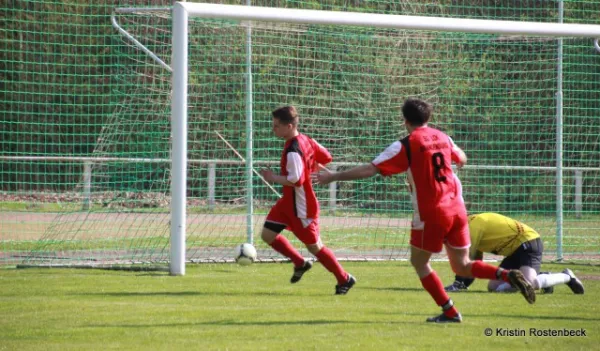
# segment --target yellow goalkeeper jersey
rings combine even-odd
[[[541,237],[534,229],[520,222],[505,216],[495,213],[482,213],[468,216],[471,241],[471,252],[480,251],[504,256],[508,256],[514,252],[522,243]]]

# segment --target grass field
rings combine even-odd
[[[485,281],[476,281],[469,292],[451,294],[464,317],[464,324],[434,325],[423,322],[440,311],[421,287],[411,267],[405,262],[347,263],[345,267],[358,278],[358,284],[345,296],[334,296],[334,279],[319,264],[296,285],[288,283],[292,265],[273,263],[243,267],[233,264],[189,265],[185,277],[171,277],[164,273],[154,273],[64,269],[17,269],[6,267],[0,270],[0,350],[350,350],[400,350],[404,349],[479,350],[500,350],[529,348],[565,350],[594,350],[600,345],[600,267],[586,265],[569,265],[582,279],[586,287],[586,295],[574,295],[567,286],[557,286],[553,295],[539,295],[535,305],[528,305],[519,294],[492,294],[485,291]],[[573,337],[529,336],[530,327],[540,330],[584,329],[587,336]],[[446,262],[435,262],[434,266],[445,283],[451,282],[453,277]],[[496,336],[497,328],[526,332],[526,336]],[[544,270],[561,271],[566,265],[544,264]],[[492,336],[484,336],[485,328],[492,328]]]

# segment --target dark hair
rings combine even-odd
[[[272,112],[273,118],[277,119],[284,124],[291,124],[297,126],[299,118],[296,108],[293,106],[285,106],[277,109]]]
[[[426,101],[414,98],[407,99],[402,107],[402,112],[405,119],[410,125],[415,126],[420,126],[428,122],[432,115],[432,106],[428,103]]]

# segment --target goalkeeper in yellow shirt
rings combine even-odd
[[[543,249],[543,244],[538,233],[533,229],[525,224],[505,216],[495,213],[482,213],[468,216],[471,241],[470,256],[471,260],[482,260],[484,252],[505,256],[499,267],[506,269],[519,269],[534,288],[543,290],[547,293],[552,293],[554,285],[565,284],[576,294],[584,294],[584,288],[581,282],[570,269],[565,269],[560,273],[540,273],[540,269]],[[453,284],[445,287],[445,291],[457,291],[466,290],[475,279],[466,277],[456,276]],[[487,289],[492,292],[511,292],[516,290],[507,283],[499,280],[490,280]]]

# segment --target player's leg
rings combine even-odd
[[[520,256],[519,269],[527,280],[537,289],[539,289],[537,278],[541,265],[543,246],[541,239],[539,237],[524,243],[516,250],[521,252]]]
[[[489,279],[488,288],[489,291],[504,292],[509,292],[513,291],[513,287],[519,290],[526,300],[530,303],[535,303],[535,291],[532,285],[528,282],[520,271],[516,269],[508,270],[488,264],[482,261],[470,261],[468,258],[468,249],[460,248],[455,248],[448,244],[446,250],[453,269],[458,275],[464,275],[469,272],[474,278]]]
[[[461,214],[453,217],[454,221],[446,238],[446,249],[451,266],[454,271],[457,275],[492,280],[502,280],[509,283],[520,290],[522,294],[529,303],[535,303],[535,292],[533,288],[520,271],[515,269],[508,271],[500,267],[496,267],[481,261],[472,261],[469,259],[468,248],[470,245],[470,236],[468,230],[468,220],[466,214]]]
[[[532,285],[528,282],[520,271],[515,269],[511,270],[507,270],[493,266],[482,261],[468,261],[468,253],[466,249],[457,249],[453,248],[448,244],[446,248],[453,268],[457,274],[463,275],[470,271],[472,276],[476,278],[489,279],[488,288],[491,291],[498,291],[498,289],[504,291],[511,286],[517,288],[521,293],[528,303],[535,304],[535,291]],[[464,263],[465,256],[468,263]]]
[[[488,291],[490,292],[507,293],[511,293],[516,292],[519,290],[518,289],[512,286],[509,282],[505,282],[500,280],[490,280],[488,283]]]
[[[305,264],[305,258],[295,249],[286,237],[280,234],[287,225],[269,221],[266,220],[261,234],[261,238],[276,251],[291,260],[295,267],[299,267]]]
[[[297,270],[303,270],[302,275],[305,271],[309,270],[312,265],[310,261],[306,261],[302,255],[294,248],[286,237],[280,234],[287,226],[288,220],[281,210],[281,205],[279,201],[271,210],[267,216],[261,234],[261,238],[276,251],[282,255],[290,259],[294,265],[294,275]],[[292,280],[295,278],[292,275]]]
[[[346,294],[353,286],[356,282],[355,278],[344,270],[344,269],[337,259],[334,253],[321,242],[319,231],[319,226],[318,219],[298,219],[292,221],[292,228],[295,234],[306,246],[309,252],[311,252],[325,268],[335,276],[337,283],[335,290],[338,295]]]
[[[540,270],[543,250],[543,243],[539,237],[520,246],[520,249],[529,255],[523,257],[521,271],[528,272],[528,276],[533,276],[533,284],[536,289],[542,289],[548,292],[548,289],[560,284],[567,284],[575,294],[584,294],[584,288],[581,282],[573,273],[569,268],[560,273],[554,273],[538,274]]]
[[[523,274],[526,280],[530,282],[535,289],[541,289],[545,290],[559,284],[568,284],[572,281],[571,276],[565,273],[548,274],[538,274],[540,270],[543,250],[543,243],[539,237],[522,244],[510,255],[501,262],[501,267],[509,269],[517,267]],[[506,292],[511,290],[504,285],[499,285],[492,291],[501,292]],[[573,292],[583,290],[582,285],[575,280]]]
[[[575,275],[571,270],[567,268],[560,273],[551,273],[541,274],[536,277],[537,283],[541,288],[549,288],[561,284],[567,284],[574,294],[584,294],[584,287],[582,283]]]
[[[436,304],[442,308],[443,314],[427,319],[428,322],[444,323],[445,322],[461,322],[463,319],[445,290],[442,282],[437,274],[432,268],[430,264],[430,258],[433,252],[440,252],[443,246],[442,239],[442,231],[436,223],[432,222],[413,221],[411,233],[411,252],[410,261],[416,272],[424,288],[434,300]]]
[[[499,280],[490,280],[488,284],[488,292],[494,292],[509,293],[518,291],[518,289],[512,286],[509,281],[502,280],[498,279]],[[501,262],[498,269],[503,269],[507,272],[511,270],[519,269],[521,266],[521,261],[519,252],[517,250],[510,255],[505,257]],[[531,279],[527,281],[531,283]]]

